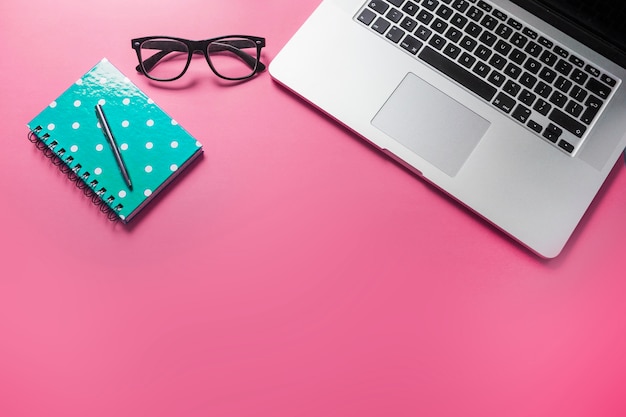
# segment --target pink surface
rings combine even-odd
[[[626,261],[626,167],[617,167],[563,254],[553,261],[540,260],[276,85],[266,73],[248,83],[231,86],[215,81],[203,61],[195,61],[183,80],[170,88],[150,83],[135,72],[130,38],[161,33],[195,39],[239,32],[267,37],[264,61],[269,62],[317,4],[318,0],[249,0],[61,2],[4,0],[0,6],[1,71],[0,96],[1,133],[0,174],[2,237],[0,292],[0,417],[45,416],[626,416]],[[205,145],[205,157],[129,228],[112,224],[27,141],[25,123],[105,55]]]

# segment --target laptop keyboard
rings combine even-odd
[[[612,94],[621,81],[578,56],[549,38],[483,0],[368,0],[354,18],[390,42],[449,77],[562,151],[571,155],[575,154]]]

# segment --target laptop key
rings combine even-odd
[[[402,11],[406,13],[411,16],[414,16],[417,12],[419,8],[418,8],[417,4],[413,3],[412,1],[408,1],[402,8]]]
[[[372,1],[369,3],[369,7],[380,14],[384,14],[390,6],[385,2],[381,0],[374,0],[376,1]]]
[[[443,56],[429,47],[425,47],[419,54],[419,58],[441,72],[464,86],[485,100],[490,101],[495,94],[497,90],[477,76],[466,70],[454,62]]]
[[[546,128],[544,131],[543,136],[547,139],[553,143],[556,143],[563,132],[562,129],[555,125],[551,123]]]
[[[565,113],[560,110],[555,108],[552,111],[548,117],[549,119],[576,136],[576,137],[581,138],[587,129],[585,125],[584,125]]]
[[[531,114],[531,110],[524,106],[520,104],[516,108],[512,114],[512,117],[520,122],[525,124],[526,122],[529,118]]]
[[[541,133],[543,129],[543,128],[540,124],[533,120],[529,120],[527,124],[527,125],[529,128],[537,133]]]
[[[511,112],[516,103],[514,99],[510,97],[503,93],[499,93],[498,95],[493,102],[494,105],[501,110],[507,114]]]
[[[569,153],[572,153],[574,149],[574,146],[568,142],[564,140],[560,140],[558,146],[560,147]]]
[[[419,50],[422,47],[423,43],[410,35],[407,35],[400,44],[401,47],[414,55],[416,55]]]
[[[368,9],[364,9],[360,15],[358,16],[358,20],[368,26],[373,22],[377,15],[372,11]]]
[[[384,34],[391,25],[392,24],[383,18],[379,17],[376,21],[372,26],[372,29],[381,34]]]
[[[597,95],[603,99],[607,99],[611,91],[611,88],[595,79],[591,78],[587,83],[586,88],[591,92]]]

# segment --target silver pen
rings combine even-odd
[[[126,167],[121,156],[120,152],[107,120],[104,114],[104,112],[100,104],[97,104],[95,107],[96,115],[100,123],[101,128],[110,145],[112,149],[117,163],[128,188],[132,190],[132,184]]]

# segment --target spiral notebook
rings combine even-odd
[[[126,223],[136,216],[145,206],[197,157],[202,153],[202,145],[177,123],[106,59],[103,59],[43,110],[27,125],[30,130],[29,138],[97,205],[113,219]],[[106,118],[123,162],[132,181],[132,186],[128,185],[120,169],[120,165],[96,115],[95,107],[99,104],[106,114]]]

